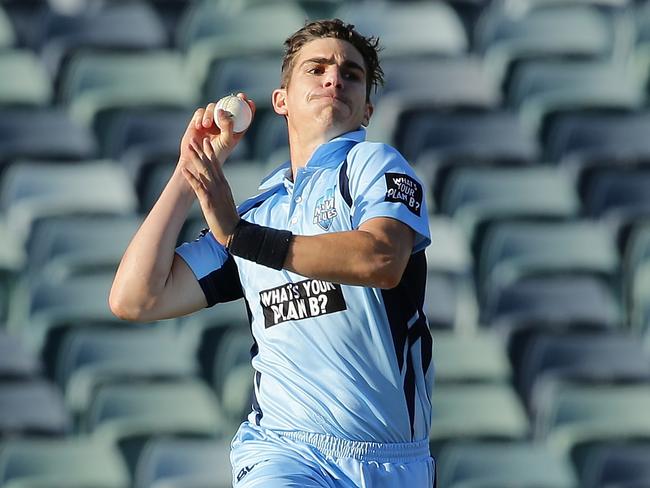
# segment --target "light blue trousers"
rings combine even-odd
[[[325,435],[299,432],[273,432],[245,422],[240,427],[232,442],[231,461],[233,468],[233,488],[287,488],[291,487],[300,488],[430,488],[434,486],[434,462],[429,453],[428,441],[399,444],[384,444],[369,442],[348,441]]]

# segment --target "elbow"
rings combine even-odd
[[[111,312],[118,318],[122,320],[134,322],[141,322],[146,320],[144,311],[144,307],[138,305],[128,298],[128,294],[123,291],[114,285],[109,295],[109,307]]]
[[[403,266],[394,259],[384,256],[373,263],[368,271],[368,280],[370,285],[376,288],[385,289],[391,289],[398,286],[402,279],[405,267]]]

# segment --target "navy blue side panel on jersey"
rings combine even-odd
[[[419,251],[411,256],[401,280],[397,287],[387,290],[382,290],[382,294],[395,348],[395,353],[400,370],[404,372],[404,390],[405,400],[408,409],[412,438],[415,430],[416,374],[412,355],[416,342],[420,339],[422,371],[420,374],[425,375],[430,365],[432,353],[432,340],[423,311],[424,295],[424,288],[426,280],[426,259],[424,251]]]

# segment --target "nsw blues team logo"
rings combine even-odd
[[[317,200],[314,213],[313,223],[319,225],[323,230],[327,231],[330,227],[334,219],[337,215],[337,211],[335,205],[335,188],[333,187],[326,190],[324,196],[323,196]]]

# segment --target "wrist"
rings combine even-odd
[[[230,237],[229,235],[226,247],[231,254],[267,267],[278,270],[282,269],[287,256],[293,235],[290,231],[273,229],[248,222],[241,218]]]

